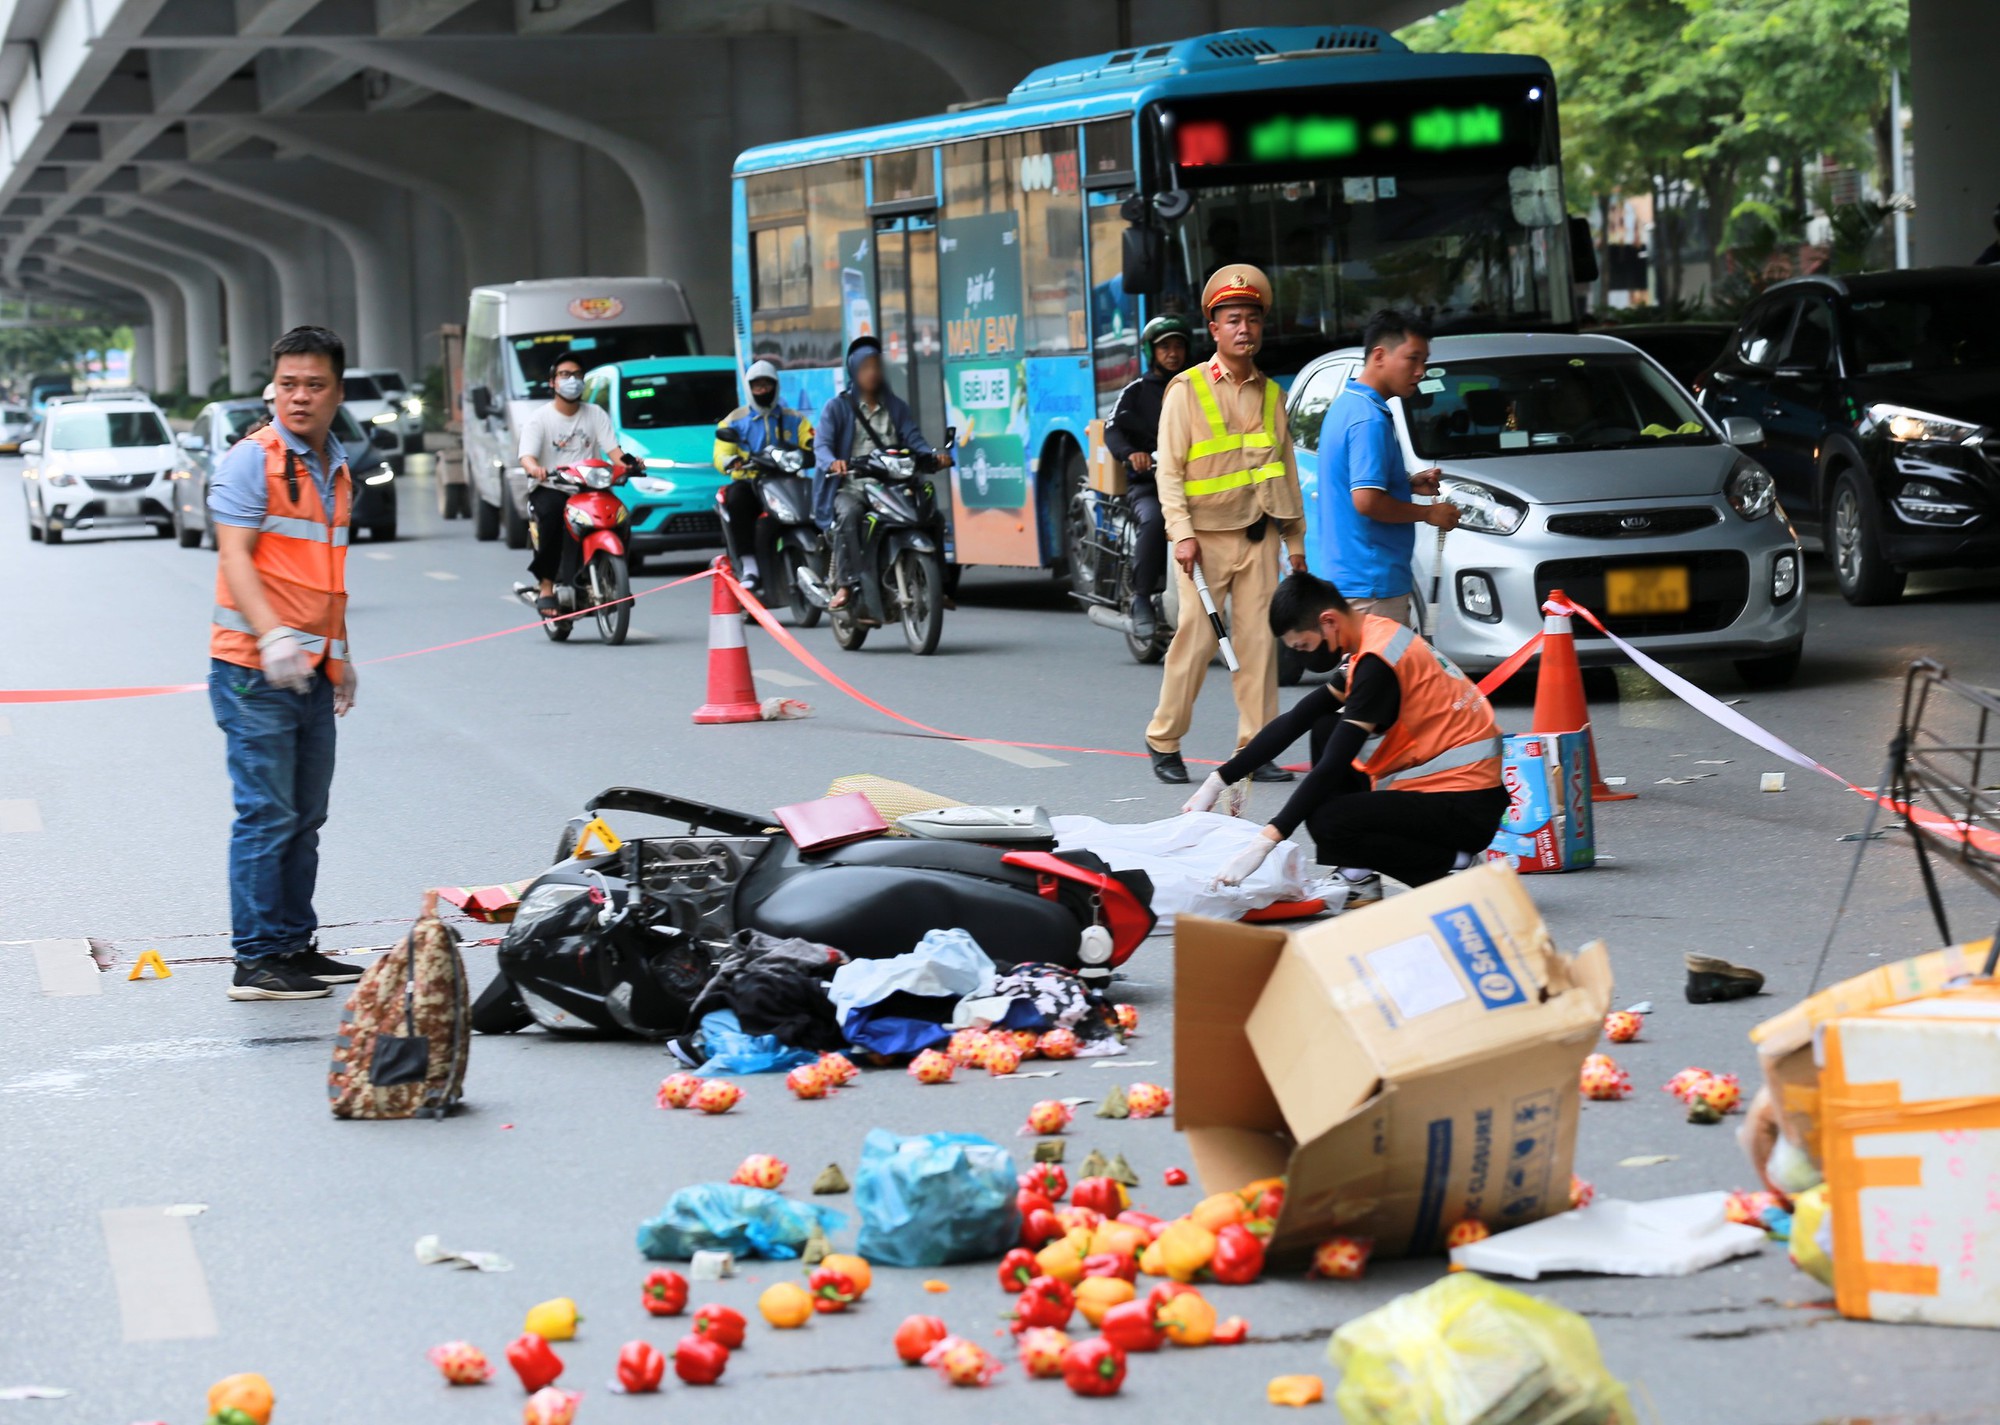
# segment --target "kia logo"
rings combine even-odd
[[[1651,521],[1647,515],[1634,514],[1622,517],[1620,523],[1622,528],[1633,531],[1645,530],[1650,527]]]

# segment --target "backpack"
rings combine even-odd
[[[436,915],[436,892],[426,893],[420,918],[399,943],[365,972],[342,1012],[327,1079],[328,1098],[335,1117],[374,1119],[447,1116],[461,1099],[469,1045],[468,987],[457,934]]]

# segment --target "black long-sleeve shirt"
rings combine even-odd
[[[1104,443],[1109,452],[1122,466],[1135,451],[1152,455],[1156,450],[1159,422],[1165,390],[1173,375],[1155,366],[1124,388],[1104,427]],[[1153,477],[1148,475],[1141,478],[1149,482]]]
[[[1281,810],[1268,822],[1288,837],[1314,809],[1335,794],[1341,783],[1353,777],[1353,762],[1369,737],[1386,731],[1400,714],[1400,686],[1392,669],[1379,658],[1367,654],[1352,663],[1345,699],[1331,684],[1316,687],[1263,728],[1240,752],[1218,770],[1223,782],[1234,785],[1264,763],[1273,761],[1322,720],[1338,715],[1341,719],[1316,761],[1294,789]],[[1373,734],[1359,724],[1372,725]]]

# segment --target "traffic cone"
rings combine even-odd
[[[1636,799],[1637,793],[1612,791],[1601,778],[1569,614],[1556,611],[1569,605],[1561,590],[1552,590],[1549,602],[1544,605],[1545,622],[1531,732],[1549,734],[1584,731],[1589,752],[1592,802]]]
[[[726,557],[717,557],[710,566],[715,570],[709,624],[708,701],[691,714],[694,724],[752,722],[762,720],[761,707],[756,693],[743,632],[740,604],[723,576],[731,572]]]

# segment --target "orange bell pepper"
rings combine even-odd
[[[1240,1223],[1247,1215],[1243,1201],[1235,1193],[1219,1193],[1204,1199],[1188,1214],[1191,1220],[1213,1233],[1218,1233],[1225,1227]]]
[[[1084,1278],[1083,1262],[1089,1253],[1091,1235],[1088,1231],[1078,1230],[1046,1245],[1034,1256],[1039,1273],[1073,1286]]]
[[[1105,1314],[1113,1307],[1135,1299],[1136,1289],[1132,1283],[1116,1276],[1088,1277],[1076,1286],[1074,1294],[1077,1309],[1093,1328],[1101,1326]]]
[[[1091,1255],[1122,1253],[1137,1257],[1150,1245],[1150,1236],[1142,1227],[1115,1221],[1107,1221],[1100,1225],[1092,1236]]]
[[[274,1394],[267,1379],[258,1373],[241,1373],[224,1378],[208,1388],[207,1403],[210,1414],[215,1415],[230,1409],[240,1410],[258,1425],[268,1425],[274,1406]]]
[[[1273,1405],[1302,1406],[1321,1402],[1324,1398],[1324,1383],[1317,1375],[1289,1375],[1274,1378],[1267,1384],[1267,1398]]]
[[[831,1253],[822,1259],[821,1266],[843,1274],[850,1278],[855,1288],[855,1297],[857,1301],[866,1294],[872,1284],[872,1267],[866,1259],[855,1254],[841,1253]]]
[[[1217,1317],[1213,1305],[1197,1292],[1188,1291],[1175,1296],[1163,1304],[1156,1313],[1156,1322],[1169,1339],[1178,1346],[1195,1347],[1208,1344],[1214,1335]]]

